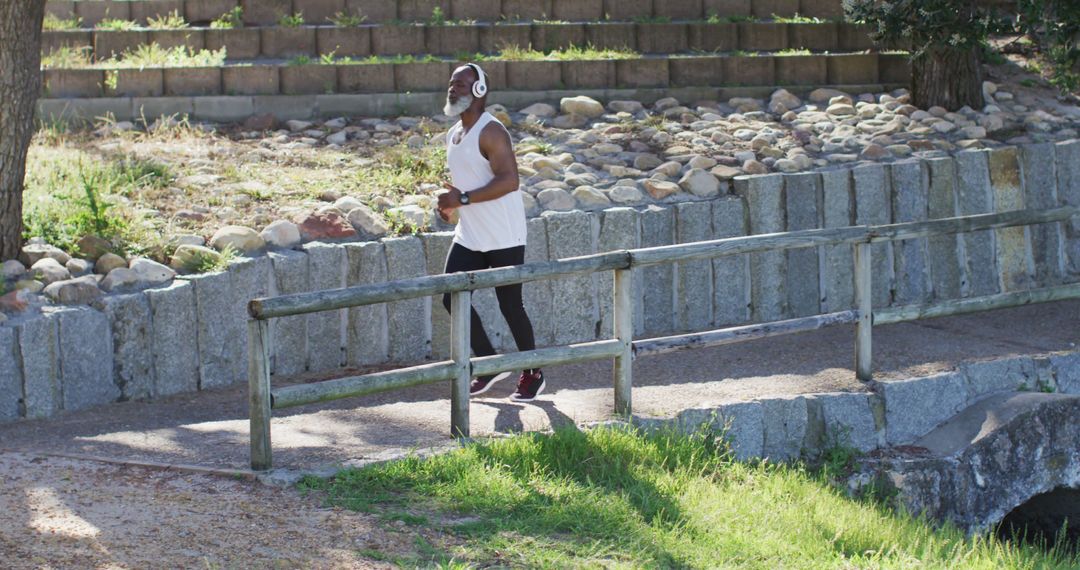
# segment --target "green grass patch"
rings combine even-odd
[[[498,54],[490,59],[513,61],[560,61],[633,59],[640,58],[641,54],[628,48],[612,49],[601,49],[588,45],[583,47],[577,46],[571,46],[564,49],[546,52],[530,48],[523,48],[515,46],[504,47]]]
[[[1005,543],[989,536],[968,537],[951,526],[939,529],[873,501],[849,498],[829,482],[827,476],[798,465],[735,462],[720,438],[705,432],[689,436],[666,432],[646,434],[632,430],[602,429],[580,432],[568,427],[549,435],[527,434],[476,445],[428,459],[412,458],[367,468],[345,470],[329,481],[309,477],[300,483],[301,490],[321,494],[329,504],[401,520],[404,511],[419,541],[412,558],[395,560],[401,566],[458,565],[544,568],[1075,568],[1080,558],[1058,551]]]
[[[210,23],[210,29],[235,29],[244,27],[243,18],[243,8],[238,6],[223,14],[218,18],[214,20]]]
[[[281,15],[278,20],[278,25],[282,27],[295,28],[304,25],[305,21],[302,12],[297,12],[291,15],[287,14]]]
[[[128,20],[112,19],[104,19],[94,27],[99,30],[114,31],[126,31],[138,29],[138,25],[136,22]]]
[[[62,19],[53,14],[46,14],[43,21],[42,29],[45,31],[62,31],[75,30],[81,28],[83,22],[81,18],[77,17],[69,19]]]
[[[359,13],[353,13],[337,12],[333,16],[326,18],[330,23],[336,26],[343,27],[356,27],[362,25],[367,20],[366,16]]]
[[[153,29],[185,29],[189,27],[188,22],[175,10],[170,13],[147,18],[147,27]]]
[[[821,18],[801,16],[797,12],[794,16],[788,17],[779,16],[775,14],[772,14],[772,18],[775,23],[792,24],[814,24],[825,23],[827,20]]]

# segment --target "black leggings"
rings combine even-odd
[[[525,246],[521,246],[484,252],[475,252],[455,242],[447,255],[445,273],[462,272],[524,264]],[[521,284],[515,284],[495,288],[500,310],[507,322],[519,350],[526,351],[535,349],[534,331],[523,305]],[[488,337],[478,314],[474,308],[471,311],[471,346],[475,356],[489,356],[496,353]],[[449,312],[451,307],[449,293],[443,296],[443,304]]]

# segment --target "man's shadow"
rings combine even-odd
[[[574,420],[559,410],[552,401],[544,400],[535,400],[531,402],[481,401],[474,403],[489,406],[496,409],[497,413],[494,423],[494,431],[501,433],[516,433],[526,431],[521,415],[522,410],[528,405],[542,409],[547,414],[551,429],[576,425]]]

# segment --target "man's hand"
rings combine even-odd
[[[449,183],[447,182],[442,185],[448,191],[438,196],[438,207],[440,212],[444,210],[449,211],[462,206],[460,201],[461,191]]]

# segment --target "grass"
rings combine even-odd
[[[242,16],[243,16],[243,8],[238,6],[223,14],[218,18],[214,20],[210,23],[210,29],[233,29],[244,27]]]
[[[399,197],[417,193],[417,188],[423,183],[440,185],[446,179],[445,148],[441,146],[426,146],[419,149],[415,149],[403,146],[389,148],[370,169],[357,174],[358,182],[366,185],[376,194],[391,197]]]
[[[116,31],[123,31],[134,30],[138,28],[138,24],[136,22],[128,20],[112,19],[104,19],[94,27],[99,30]]]
[[[177,46],[170,48],[165,48],[155,43],[138,45],[134,50],[126,52],[117,59],[102,62],[101,66],[108,68],[113,67],[217,67],[224,64],[226,57],[226,47],[216,50],[193,50],[187,46]]]
[[[154,29],[185,29],[189,27],[188,22],[175,10],[170,13],[147,18],[147,27]]]
[[[410,553],[364,552],[409,567],[456,564],[460,567],[613,568],[1075,568],[1080,559],[1058,548],[1048,549],[1002,542],[988,535],[969,538],[953,527],[936,528],[870,500],[850,499],[828,481],[828,474],[797,465],[735,463],[720,438],[704,432],[689,436],[665,432],[647,434],[623,429],[596,429],[584,433],[567,427],[549,435],[531,434],[480,444],[428,459],[412,458],[367,468],[345,470],[329,481],[309,477],[300,483],[301,490],[322,495],[330,505],[374,513],[406,524],[405,531],[418,537]]]
[[[81,18],[76,17],[69,19],[62,19],[53,14],[46,14],[43,21],[42,29],[45,31],[60,31],[75,30],[81,28],[83,22]]]
[[[737,15],[721,16],[714,12],[706,18],[706,23],[712,24],[731,23],[751,22],[756,20],[751,16],[743,16]]]
[[[810,49],[800,48],[790,48],[776,52],[775,55],[780,56],[812,55]]]
[[[67,46],[62,46],[42,55],[41,60],[41,65],[42,69],[58,69],[81,68],[91,67],[93,63],[91,55],[92,49],[88,46],[75,47]]]
[[[283,27],[292,28],[303,26],[305,22],[302,12],[297,12],[291,15],[285,14],[278,19],[278,25]]]
[[[545,52],[528,48],[522,48],[515,46],[506,46],[495,56],[490,58],[497,60],[520,61],[563,61],[633,59],[640,58],[641,54],[627,48],[619,49],[598,49],[589,45],[584,47],[572,46],[565,49]]]
[[[335,26],[344,27],[354,27],[362,25],[367,20],[366,16],[359,13],[351,14],[347,14],[343,12],[338,12],[326,19]]]
[[[237,250],[230,245],[226,245],[217,255],[204,254],[202,255],[198,254],[194,255],[184,263],[184,268],[191,273],[212,273],[225,271],[229,266],[238,256]]]
[[[775,23],[792,24],[818,24],[827,22],[827,20],[821,18],[801,16],[797,13],[790,17],[785,17],[772,14],[772,18]]]

